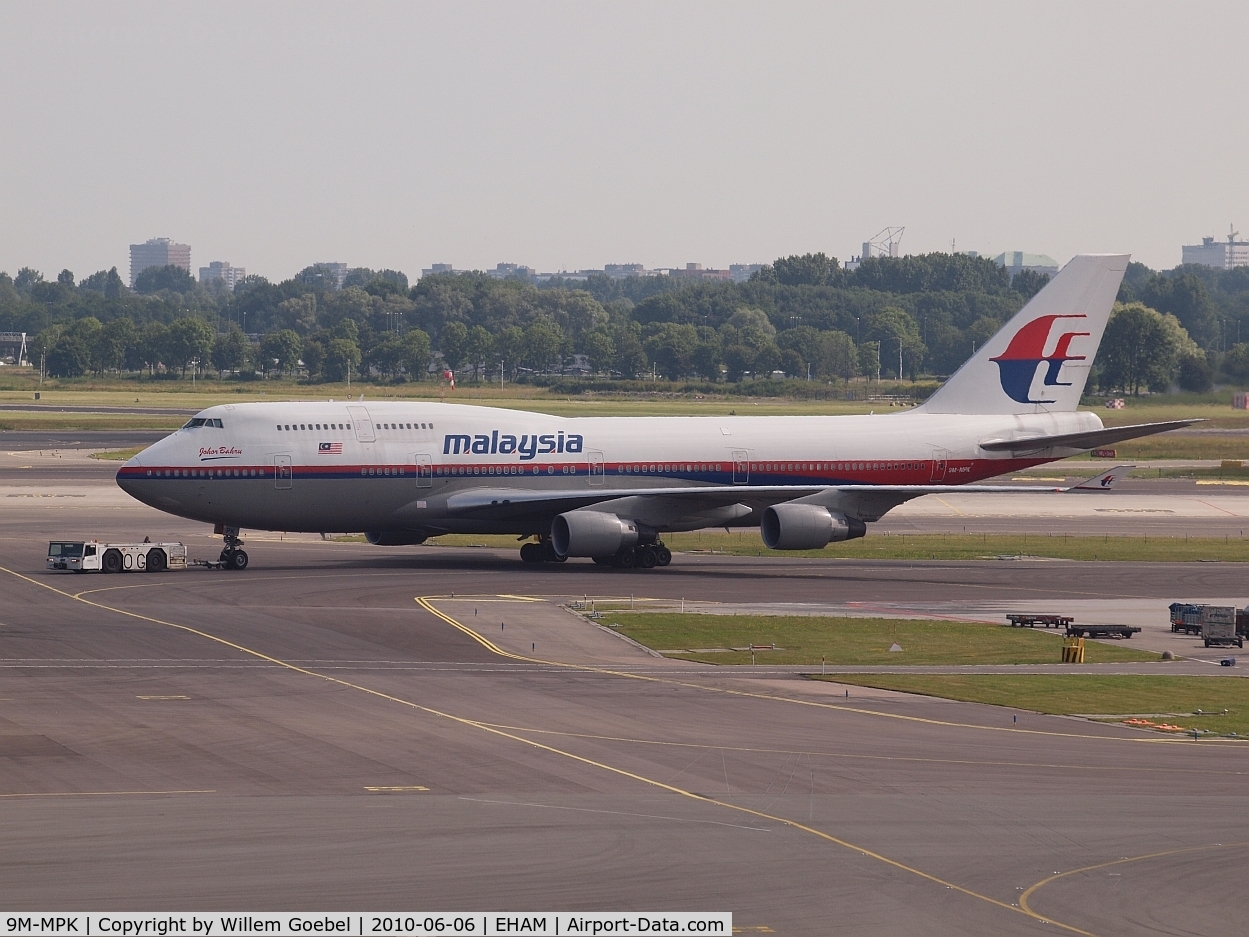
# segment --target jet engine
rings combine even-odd
[[[762,538],[768,548],[778,550],[822,549],[830,542],[838,542],[865,536],[866,526],[862,520],[845,516],[818,505],[797,503],[783,503],[767,507],[763,513],[760,526]]]
[[[415,545],[423,543],[428,537],[426,533],[408,530],[393,530],[391,531],[377,531],[365,533],[366,540],[371,544],[385,546]]]
[[[552,547],[559,556],[596,557],[614,556],[621,548],[636,545],[639,538],[636,524],[622,519],[613,514],[594,511],[574,511],[558,515],[552,523],[551,538]]]

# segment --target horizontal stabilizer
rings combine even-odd
[[[1029,452],[1045,449],[1091,449],[1127,440],[1185,427],[1203,420],[1193,419],[1112,427],[1094,431],[1066,434],[1024,437],[1015,439],[995,439],[980,443],[980,448],[987,451]]]

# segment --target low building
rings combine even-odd
[[[1204,237],[1200,245],[1182,245],[1182,264],[1196,264],[1221,269],[1231,269],[1237,266],[1249,265],[1249,241],[1237,240],[1239,232],[1232,230],[1226,241],[1218,241],[1213,237]]]
[[[994,262],[1008,270],[1012,278],[1025,270],[1040,274],[1046,274],[1052,277],[1058,273],[1060,266],[1056,260],[1047,255],[1030,253],[1019,251],[1008,251],[991,258]]]
[[[674,268],[669,270],[669,275],[675,278],[691,280],[720,280],[731,281],[733,277],[731,271],[727,269],[709,269],[698,263],[687,263],[684,269]]]
[[[130,244],[130,287],[133,288],[140,273],[149,268],[172,265],[180,267],[190,274],[191,270],[190,255],[191,249],[189,245],[172,242],[170,238],[152,238],[142,244]]]
[[[763,264],[730,264],[729,269],[730,275],[733,281],[739,283],[749,280],[752,275],[763,267]]]
[[[213,261],[208,266],[199,268],[199,280],[201,284],[208,284],[212,282],[222,282],[228,290],[233,291],[238,281],[242,280],[246,275],[245,268],[232,266],[229,262],[219,261]]]

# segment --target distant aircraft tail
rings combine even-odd
[[[941,387],[918,409],[932,413],[957,414],[1022,414],[1076,410],[1130,257],[1126,255],[1077,255]]]

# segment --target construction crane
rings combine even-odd
[[[900,252],[900,243],[905,227],[887,227],[868,241],[862,244],[862,259],[877,256],[898,257]]]

